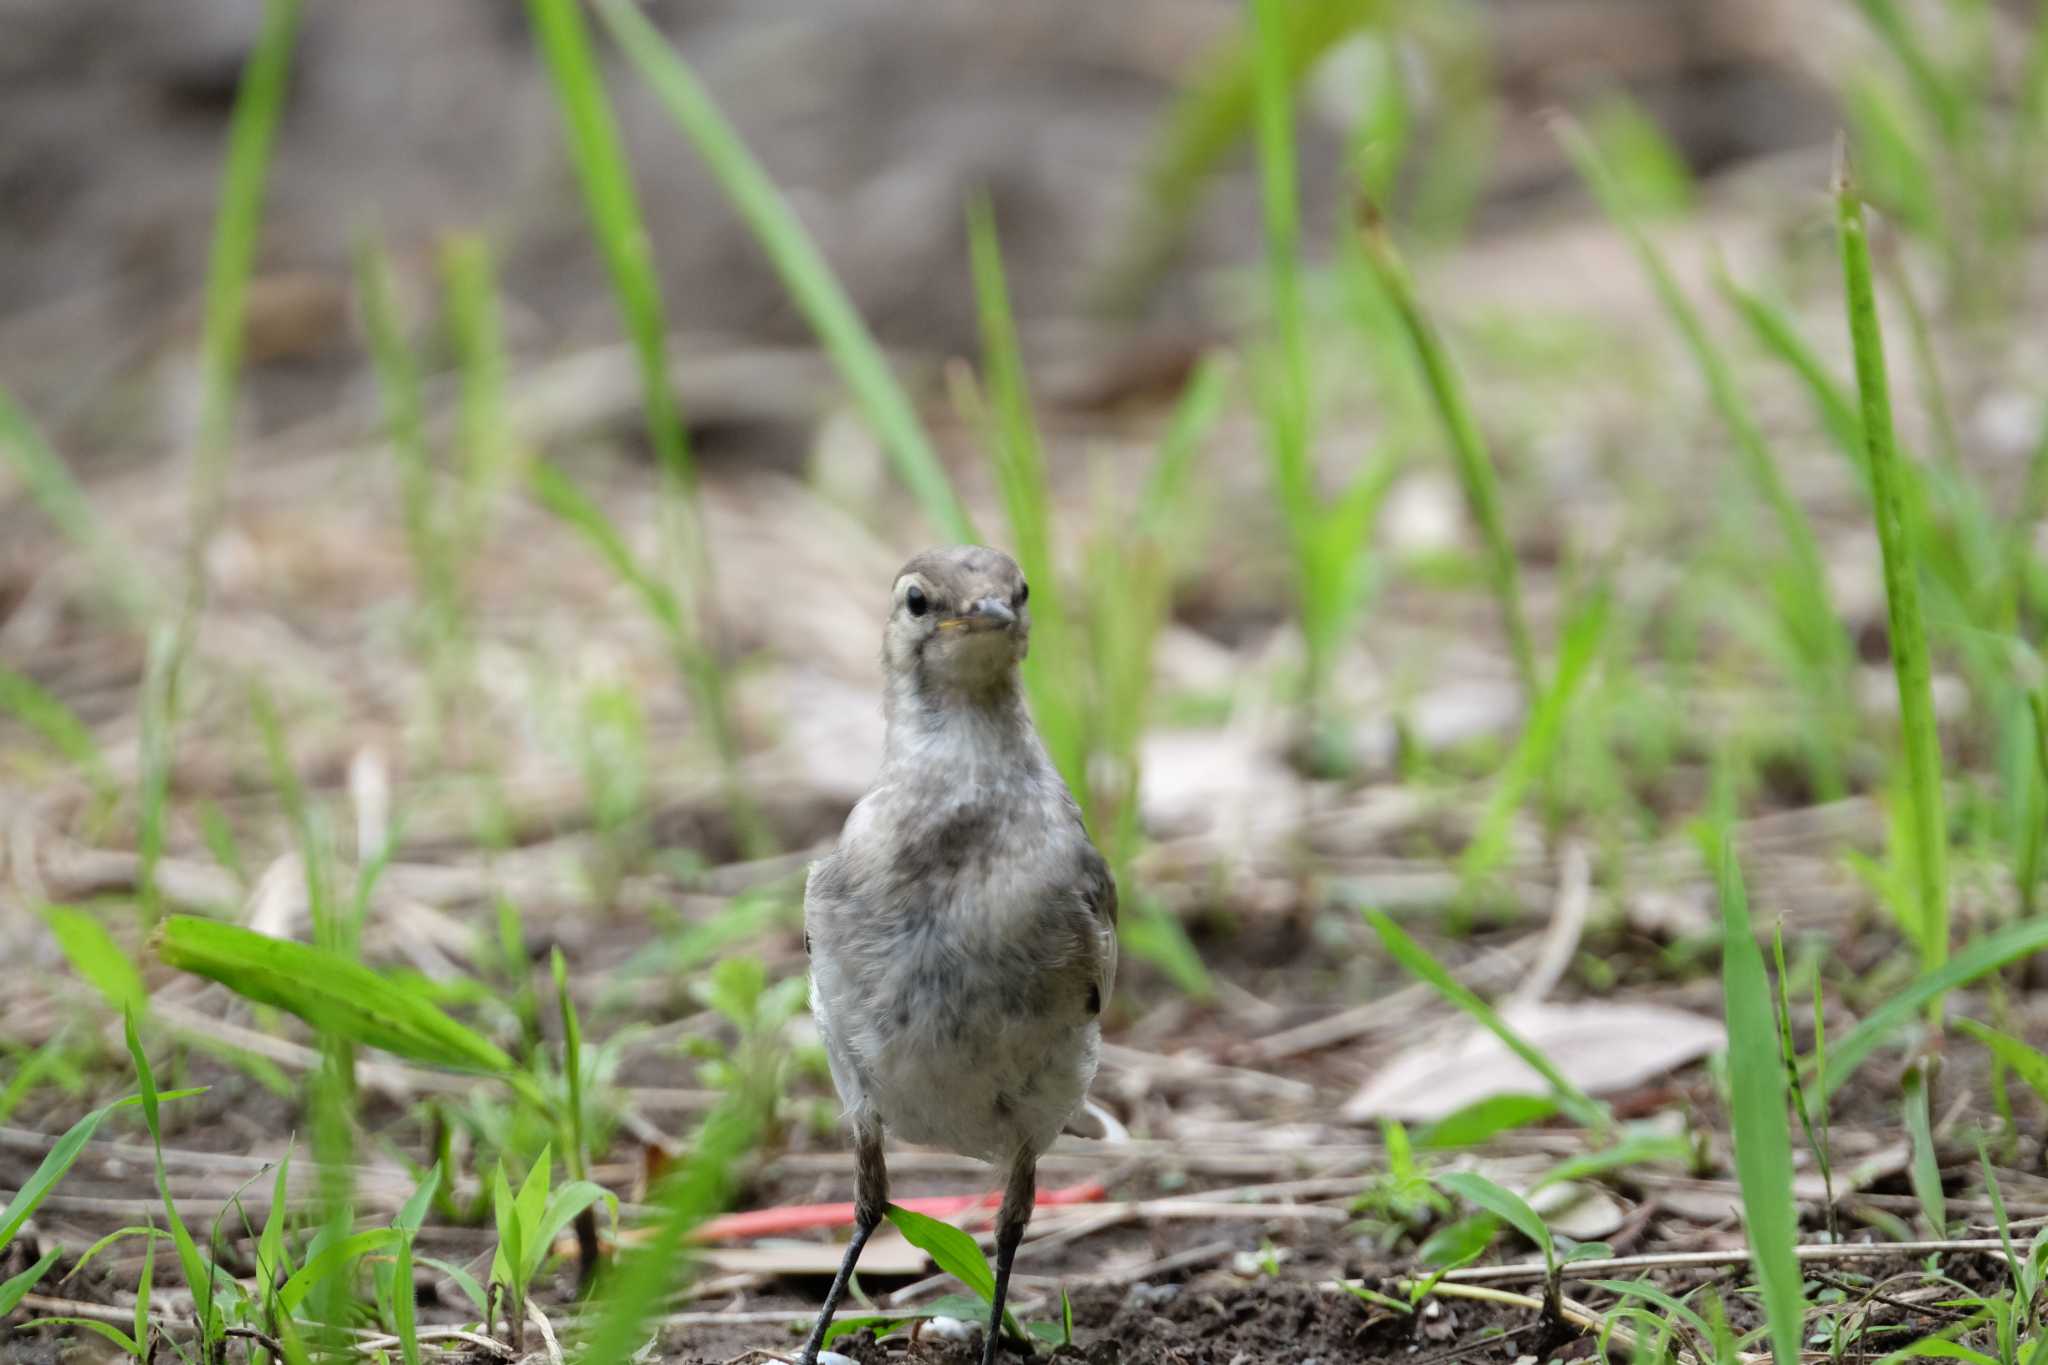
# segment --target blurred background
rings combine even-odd
[[[369,1218],[568,1314],[599,1234],[554,1260],[493,1261],[494,1163],[594,1180],[652,1220],[663,1170],[710,1162],[726,1183],[679,1217],[846,1198],[850,1172],[803,999],[802,876],[871,779],[881,749],[878,643],[895,567],[924,545],[974,537],[1015,551],[1032,580],[1034,714],[1123,887],[1125,955],[1097,1097],[1136,1146],[1058,1156],[1121,1197],[1313,1175],[1270,1224],[1173,1209],[1097,1230],[1053,1222],[1035,1269],[1095,1282],[1080,1321],[1111,1335],[1157,1316],[1123,1293],[1179,1245],[1209,1246],[1236,1286],[1430,1260],[1453,1204],[1428,1181],[1451,1149],[1498,1137],[1514,1161],[1606,1153],[1570,1236],[1677,1250],[1720,1245],[1745,1208],[1728,1162],[1732,1033],[1780,1047],[1780,1015],[1728,993],[1756,944],[1739,890],[1782,935],[1783,1048],[1854,1123],[1834,1140],[1875,1230],[1943,1236],[1984,1193],[1970,1137],[1991,1140],[2008,1199],[2048,1207],[2037,1125],[1996,1046],[1899,1095],[1945,1034],[1921,1006],[1959,999],[2023,1050],[2048,1036],[2038,960],[2048,823],[2048,340],[2041,317],[2048,29],[2034,0],[1027,0],[530,0],[11,0],[0,50],[0,959],[23,965],[0,1013],[0,1183],[20,1190],[58,1132],[156,1067],[212,1088],[163,1110],[179,1199],[216,1210],[310,1127],[330,1171],[359,1158],[353,1192],[293,1185],[298,1232]],[[75,1245],[163,1208],[120,1153],[95,1149],[39,1215]],[[710,1255],[706,1283],[794,1314],[837,1251],[819,1240]],[[1552,1069],[1531,1071],[1460,1015],[1497,996]],[[1540,1101],[1433,1147],[1406,1134],[1514,1090]],[[394,1328],[388,1269],[345,1264],[354,1313]],[[78,1300],[127,1309],[140,1264],[112,1256]],[[1836,1233],[1837,1196],[1801,1164],[1803,1234]],[[349,1013],[351,990],[425,1018],[416,1037]],[[935,1160],[908,1167],[919,1190],[978,1190],[979,1173]],[[736,1318],[688,1346],[723,1358],[761,1335]],[[427,1170],[440,1185],[427,1224],[400,1211]],[[1615,1116],[1660,1125],[1649,1147],[1619,1146]],[[1820,1041],[1854,1031],[1862,1051],[1830,1071]],[[442,1273],[443,1325],[475,1315]]]

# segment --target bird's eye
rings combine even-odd
[[[1013,598],[1013,608],[1022,608],[1028,600],[1029,592],[1028,583],[1022,583],[1019,587]]]
[[[905,605],[912,616],[921,616],[925,614],[928,608],[928,602],[925,594],[920,587],[913,585],[907,590],[905,597]]]

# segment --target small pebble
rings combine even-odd
[[[1126,1297],[1126,1304],[1147,1307],[1156,1307],[1173,1301],[1181,1293],[1181,1286],[1175,1283],[1156,1284],[1141,1282],[1131,1286]]]
[[[852,1357],[839,1352],[828,1350],[820,1350],[816,1358],[817,1365],[859,1365]]]
[[[976,1334],[977,1329],[968,1323],[956,1318],[944,1316],[935,1316],[926,1320],[921,1330],[922,1334],[932,1336],[951,1341],[964,1342],[971,1340]]]

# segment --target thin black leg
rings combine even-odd
[[[856,1129],[856,1219],[854,1232],[823,1306],[800,1356],[800,1365],[813,1365],[866,1242],[882,1220],[887,1203],[887,1175],[882,1153],[880,1128],[862,1125]]]
[[[991,1314],[982,1355],[982,1365],[993,1365],[1003,1327],[1008,1287],[1015,1254],[1031,1217],[1035,1200],[1035,1177],[1036,1153],[1028,1151],[1019,1155],[1013,1166],[997,1221],[995,1282]]]

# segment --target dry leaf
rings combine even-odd
[[[1515,1006],[1501,1011],[1512,1028],[1552,1062],[1566,1078],[1590,1094],[1624,1090],[1662,1076],[1725,1046],[1725,1033],[1720,1021],[1655,1005],[1589,1002]],[[1345,1105],[1344,1117],[1355,1120],[1385,1117],[1409,1121],[1431,1122],[1481,1099],[1501,1093],[1546,1093],[1548,1083],[1488,1032],[1473,1023],[1432,1038],[1393,1059]]]

